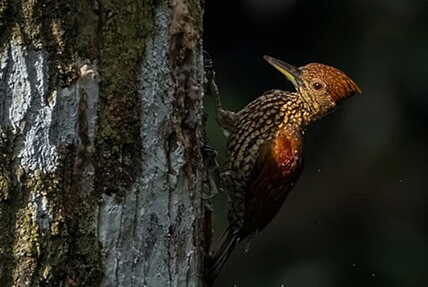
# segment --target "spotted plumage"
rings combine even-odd
[[[301,173],[303,166],[303,134],[306,126],[329,112],[340,102],[356,93],[361,93],[360,89],[353,81],[340,70],[323,64],[311,63],[299,68],[290,65],[265,55],[267,61],[286,76],[295,86],[296,92],[290,92],[279,90],[271,90],[266,92],[237,113],[221,110],[223,116],[228,116],[228,125],[224,127],[229,135],[227,146],[228,154],[228,159],[223,176],[226,188],[229,194],[229,207],[228,216],[229,224],[222,236],[219,246],[212,256],[210,271],[211,280],[215,278],[236,244],[251,234],[262,230],[275,216],[284,202],[286,197]]]

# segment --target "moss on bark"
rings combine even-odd
[[[96,141],[97,148],[96,157],[96,185],[98,192],[117,195],[121,198],[135,181],[136,176],[139,172],[141,154],[140,123],[140,109],[141,105],[139,92],[141,87],[140,81],[141,67],[145,46],[145,39],[152,30],[152,7],[150,1],[141,1],[126,0],[122,1],[103,1],[99,10],[103,11],[101,41],[99,60],[99,72],[101,76],[100,89],[101,94],[98,124],[99,129]]]
[[[22,202],[22,195],[20,191],[17,187],[17,182],[12,167],[14,159],[13,157],[14,143],[15,136],[9,128],[4,128],[0,127],[0,234],[0,286],[11,287],[12,277],[12,273],[17,263],[14,261],[13,244],[15,240],[15,225],[17,209],[19,208],[19,203]]]

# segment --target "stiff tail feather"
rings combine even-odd
[[[221,236],[220,242],[217,249],[215,250],[214,254],[211,258],[210,263],[211,261],[210,268],[210,278],[211,282],[215,280],[219,273],[221,269],[231,254],[235,246],[239,242],[238,231],[232,229],[229,225]]]

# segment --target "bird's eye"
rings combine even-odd
[[[319,90],[323,88],[323,84],[319,82],[314,82],[312,85],[312,86],[315,90]]]

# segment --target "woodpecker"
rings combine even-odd
[[[265,60],[284,75],[294,85],[295,93],[276,89],[267,91],[238,112],[227,111],[219,108],[218,113],[218,121],[223,127],[228,135],[227,148],[228,155],[225,170],[223,176],[225,188],[228,192],[229,200],[228,219],[229,223],[220,240],[220,244],[211,257],[210,266],[210,274],[211,280],[215,279],[237,243],[249,236],[262,230],[275,217],[298,178],[303,168],[303,137],[305,129],[308,125],[324,116],[333,110],[339,103],[357,93],[361,93],[361,89],[341,70],[327,65],[316,63],[310,63],[299,68],[268,56],[264,56]]]

